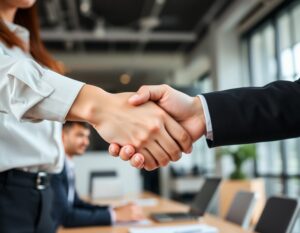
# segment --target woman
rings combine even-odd
[[[131,94],[127,93],[119,94],[110,94],[99,88],[69,79],[61,75],[64,71],[63,66],[52,58],[44,47],[40,40],[35,0],[0,0],[0,140],[0,233],[32,232],[41,233],[54,232],[51,216],[51,189],[49,183],[50,174],[60,172],[63,159],[63,149],[61,141],[61,122],[68,120],[86,121],[95,127],[98,132],[107,142],[122,145],[131,144],[148,158],[149,163],[144,165],[146,169],[154,166],[165,165],[170,160],[178,160],[180,150],[189,151],[191,147],[191,140],[188,134],[171,118],[153,103],[148,103],[138,108],[127,105],[127,100]]]

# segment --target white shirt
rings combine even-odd
[[[0,172],[11,169],[18,168],[27,171],[33,172],[42,171],[58,173],[62,169],[64,158],[64,150],[61,137],[61,122],[63,122],[76,97],[84,84],[58,74],[43,67],[34,61],[30,55],[17,47],[9,48],[0,41]],[[7,23],[8,28],[15,33],[28,44],[29,34],[26,29],[17,25],[11,23]]]
[[[205,120],[206,126],[206,138],[209,140],[213,141],[213,131],[211,119],[210,115],[209,110],[206,99],[205,98],[203,95],[198,95],[198,96],[200,99],[204,113]]]
[[[67,175],[68,181],[68,193],[67,197],[68,199],[68,203],[72,206],[74,202],[75,198],[75,165],[73,161],[66,155],[65,158],[65,163]]]

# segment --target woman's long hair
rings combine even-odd
[[[39,23],[37,10],[37,6],[35,3],[31,8],[25,9],[19,9],[17,10],[14,22],[15,23],[24,27],[30,32],[30,52],[33,57],[36,61],[52,70],[62,74],[66,73],[63,64],[57,61],[52,57],[43,44],[40,36]],[[23,51],[28,51],[22,39],[12,32],[8,28],[0,17],[0,38],[7,46],[11,47],[16,46],[20,47]]]

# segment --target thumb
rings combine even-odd
[[[145,103],[149,101],[158,101],[163,97],[167,90],[167,85],[156,85],[151,86],[143,86],[138,90],[136,94],[129,98],[129,103],[133,105],[140,105]]]

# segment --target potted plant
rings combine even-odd
[[[263,179],[256,178],[252,179],[246,175],[243,169],[244,162],[251,160],[255,160],[256,156],[256,149],[254,144],[248,144],[235,147],[220,148],[217,152],[216,156],[218,160],[224,156],[230,156],[234,165],[234,171],[230,174],[229,179],[223,181],[220,190],[220,199],[219,208],[221,216],[224,217],[227,213],[227,212],[236,193],[242,190],[244,191],[255,192],[257,195],[257,203],[254,212],[252,223],[255,224],[259,217],[261,213],[264,206],[266,197],[265,190],[265,185]]]
[[[253,144],[247,144],[249,145],[244,145],[233,148],[232,147],[224,148],[220,149],[217,153],[217,158],[219,158],[223,156],[231,156],[235,167],[234,171],[231,173],[230,178],[232,180],[245,180],[247,177],[243,170],[242,170],[244,163],[248,160],[254,160],[256,157],[256,152],[255,145]]]

